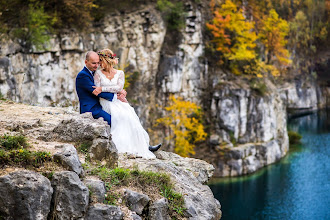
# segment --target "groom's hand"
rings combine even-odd
[[[102,91],[102,87],[98,87],[94,86],[92,87],[95,88],[92,93],[96,96],[98,96]]]

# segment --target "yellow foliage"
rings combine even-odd
[[[195,154],[194,147],[195,149],[195,143],[199,141],[205,140],[207,134],[204,131],[204,127],[201,122],[200,119],[202,115],[200,107],[194,103],[187,101],[185,101],[181,98],[176,98],[172,94],[169,98],[169,106],[165,107],[167,115],[162,118],[157,119],[156,123],[162,124],[170,128],[171,134],[166,138],[169,140],[174,140],[174,144],[175,146],[174,151],[180,155],[185,157],[191,155]]]
[[[270,64],[272,60],[278,61],[280,65],[286,65],[290,64],[289,55],[289,51],[285,48],[287,44],[286,36],[287,36],[289,31],[289,27],[288,22],[280,18],[274,9],[270,10],[268,17],[267,15],[263,21],[263,25],[259,33],[259,38],[265,46],[267,58],[267,63]]]
[[[256,53],[254,49],[256,46],[255,41],[257,40],[257,36],[253,30],[254,26],[253,22],[246,21],[243,15],[242,9],[240,9],[230,0],[226,0],[224,4],[221,5],[221,7],[215,7],[213,2],[211,2],[211,8],[213,11],[214,17],[211,22],[206,24],[208,28],[212,33],[214,37],[213,41],[216,45],[216,50],[222,52],[227,59],[232,60],[240,61],[241,60],[250,60],[256,58]]]

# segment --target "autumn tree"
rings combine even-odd
[[[265,55],[267,64],[277,64],[279,67],[287,65],[291,62],[289,59],[289,52],[286,48],[287,42],[286,36],[288,35],[289,27],[288,23],[284,20],[280,18],[274,9],[269,11],[269,15],[264,18],[262,27],[259,33],[259,38],[265,47]]]
[[[185,157],[191,155],[195,154],[194,150],[196,142],[200,141],[205,140],[206,136],[203,125],[201,122],[202,113],[200,107],[194,103],[187,101],[185,101],[181,98],[176,98],[172,94],[169,98],[169,105],[165,108],[166,114],[164,117],[157,120],[157,123],[161,124],[165,126],[170,129],[170,134],[166,139],[174,141],[174,151],[178,154]]]
[[[243,15],[242,9],[238,8],[231,0],[226,0],[225,3],[220,6],[217,6],[211,2],[211,7],[214,17],[211,22],[206,24],[209,30],[210,30],[214,37],[212,41],[215,45],[217,51],[221,52],[224,58],[230,61],[232,71],[237,72],[243,69],[242,67],[251,60],[256,59],[255,44],[257,37],[253,30],[254,26],[253,22],[246,21]]]

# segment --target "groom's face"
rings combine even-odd
[[[99,57],[96,53],[94,54],[95,53],[91,54],[88,60],[85,60],[86,67],[90,70],[92,71],[96,71],[99,65]]]

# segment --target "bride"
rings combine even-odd
[[[123,101],[117,100],[111,102],[100,97],[100,102],[102,109],[111,115],[111,131],[112,139],[116,146],[119,153],[130,153],[147,158],[155,158],[155,155],[149,150],[153,149],[149,145],[149,136],[142,126],[138,117],[135,112],[134,108],[130,106],[125,97]],[[100,89],[104,92],[112,92],[124,97],[127,93],[123,89],[125,81],[125,76],[123,71],[121,70],[114,69],[114,65],[118,64],[118,59],[112,51],[108,49],[105,49],[98,52],[100,63],[100,69],[95,72],[94,77],[94,81],[96,88]],[[160,146],[158,144],[156,151]]]

